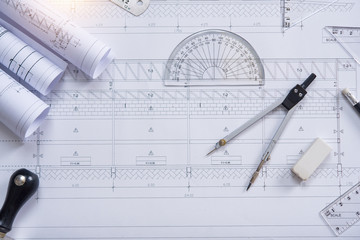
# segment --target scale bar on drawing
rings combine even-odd
[[[167,160],[166,156],[150,156],[152,157],[144,156],[139,156],[137,157],[136,158],[136,165],[139,166],[162,166],[166,165]]]
[[[214,165],[241,165],[242,163],[242,157],[240,156],[213,156],[211,159],[211,164]]]
[[[61,166],[90,166],[91,164],[91,157],[61,157]]]

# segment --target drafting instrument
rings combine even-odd
[[[267,148],[262,156],[261,161],[253,175],[247,188],[247,191],[254,182],[258,176],[262,167],[270,158],[271,153],[284,129],[294,112],[298,103],[302,100],[307,93],[306,89],[312,82],[316,77],[316,75],[312,73],[301,85],[297,84],[294,88],[292,88],[288,94],[281,98],[276,101],[264,110],[235,130],[216,143],[214,149],[207,154],[208,156],[216,150],[227,144],[229,141],[233,139],[239,134],[252,125],[267,114],[275,109],[280,106],[284,107],[288,111],[280,126],[276,132]]]
[[[360,113],[360,102],[353,96],[349,90],[349,89],[345,88],[342,92],[344,95],[352,105],[354,107],[356,111]]]
[[[263,65],[255,49],[242,37],[232,32],[216,29],[210,29],[197,32],[189,36],[180,42],[171,54],[166,64],[165,73],[163,78],[165,86],[212,86],[217,85],[221,86],[228,85],[263,85],[264,81],[264,70]]]
[[[299,3],[298,1],[286,0],[282,0],[281,3],[283,22],[283,27],[285,31],[295,26],[302,26],[306,20],[311,18],[317,14],[321,12],[330,11],[334,11],[331,9],[339,7],[339,0],[325,1],[317,1],[317,3],[315,6],[311,1],[307,2],[303,2]],[[299,4],[301,4],[303,8],[299,11],[293,9],[297,9]],[[305,7],[308,3],[312,7]]]
[[[151,0],[111,0],[111,1],[125,10],[136,16],[138,16],[145,12],[148,7],[149,7],[150,1]]]
[[[322,210],[321,210],[320,214],[324,219],[337,236],[341,235],[344,232],[349,229],[360,220],[360,182],[359,182],[335,200]]]
[[[14,172],[10,178],[7,194],[3,205],[0,211],[0,240],[7,239],[12,239],[8,237],[5,235],[12,229],[12,225],[14,221],[17,214],[21,208],[33,194],[37,191],[39,184],[39,180],[37,175],[26,169],[20,169]]]
[[[325,27],[325,28],[331,35],[334,39],[325,39],[330,42],[334,41],[338,42],[355,60],[356,62],[360,64],[360,27],[356,27],[334,26],[327,26],[329,27]]]
[[[292,169],[292,170],[299,178],[303,180],[307,180],[331,152],[331,147],[321,139],[317,138],[312,144],[310,147],[297,162]]]

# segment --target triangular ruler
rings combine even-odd
[[[344,49],[354,58],[356,62],[360,64],[360,27],[351,27],[331,26],[329,26],[325,28]]]
[[[281,0],[282,17],[283,22],[282,25],[284,30],[287,30],[291,28],[296,26],[298,27],[302,27],[304,22],[308,19],[314,16],[319,14],[330,13],[340,13],[347,12],[353,8],[354,3],[341,1],[342,0]]]

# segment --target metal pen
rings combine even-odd
[[[353,96],[349,90],[349,89],[345,88],[342,92],[344,95],[353,106],[358,113],[360,113],[360,102]]]

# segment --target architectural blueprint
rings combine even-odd
[[[62,68],[53,63],[41,54],[13,34],[7,29],[0,25],[1,45],[0,51],[1,53],[1,64],[17,76],[20,82],[24,81],[32,87],[44,95],[48,94],[52,90],[52,86],[56,84],[60,79],[65,71],[66,65]]]
[[[67,64],[54,54],[58,54],[79,68],[85,73],[92,78],[96,78],[102,73],[112,60],[111,48],[106,45],[72,22],[68,18],[47,5],[47,3],[36,1],[24,1],[12,0],[10,1],[0,1],[0,59],[1,69],[5,71],[10,72],[10,76],[16,79],[21,83],[42,94],[46,95],[50,92],[63,76]],[[0,104],[4,109],[0,118],[1,122],[21,138],[25,138],[32,134],[38,127],[41,119],[45,119],[44,107],[40,110],[35,108],[36,104],[28,104],[23,97],[17,97],[17,93],[12,92],[12,101],[8,101],[10,95],[6,93],[7,99],[3,93]],[[27,122],[19,128],[18,122]],[[4,113],[9,110],[17,113],[15,114]],[[35,122],[30,124],[30,119]],[[30,102],[38,101],[34,99]]]
[[[40,184],[38,192],[19,213],[10,236],[16,239],[302,239],[333,239],[337,238],[318,213],[344,192],[360,181],[360,164],[357,147],[360,143],[360,117],[340,92],[345,87],[360,99],[360,66],[353,57],[336,39],[341,30],[351,27],[355,30],[349,36],[351,42],[360,44],[358,32],[360,25],[360,2],[353,0],[237,0],[226,1],[178,0],[152,0],[146,12],[136,17],[109,1],[71,0],[62,1],[47,0],[51,6],[71,16],[72,21],[111,47],[116,57],[99,78],[91,79],[71,63],[56,89],[41,99],[51,106],[47,119],[34,134],[25,140],[21,140],[5,127],[0,125],[0,190],[0,203],[4,198],[9,177],[17,168],[25,167],[39,174]],[[312,72],[318,76],[308,89],[308,93],[287,126],[273,152],[270,160],[263,168],[257,180],[248,192],[246,187],[263,153],[285,114],[282,109],[275,110],[240,135],[225,147],[206,157],[213,144],[289,91],[294,85],[302,83]],[[290,170],[318,136],[332,147],[332,152],[306,182],[301,182]],[[359,222],[336,239],[360,239]],[[232,50],[238,47],[241,53],[256,56],[245,62],[239,52]],[[220,33],[228,32],[237,36],[230,42]],[[338,32],[328,31],[335,26]],[[183,56],[178,59],[169,56]]]
[[[47,46],[66,59],[79,68],[92,78],[97,78],[112,60],[111,49],[103,43],[91,35],[75,24],[65,15],[52,8],[42,1],[10,0],[0,0],[1,15],[5,20],[14,25],[21,30],[26,32],[43,44]]]

